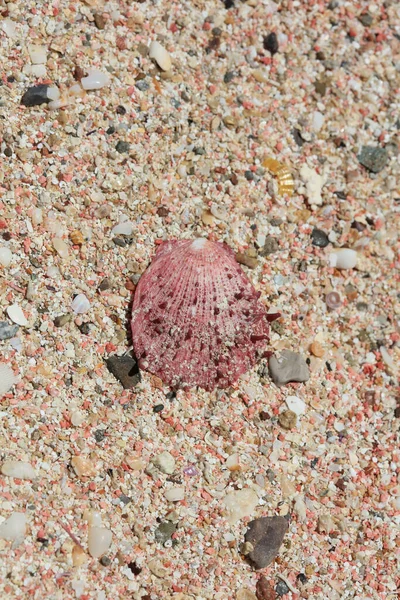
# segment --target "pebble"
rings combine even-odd
[[[1,321],[0,324],[0,340],[5,340],[10,339],[15,336],[18,332],[19,328],[19,324],[12,325],[8,323],[5,321]]]
[[[133,357],[127,354],[121,356],[115,355],[110,356],[105,362],[108,370],[122,385],[124,389],[129,389],[135,387],[140,382],[141,378],[137,362]]]
[[[247,530],[245,534],[245,542],[251,544],[253,548],[247,556],[253,565],[255,569],[259,569],[264,568],[271,564],[278,554],[286,532],[288,528],[288,522],[283,516],[274,516],[272,517],[261,517],[249,522]]]
[[[321,358],[323,357],[325,352],[323,347],[318,341],[314,341],[310,346],[310,350],[313,355],[319,358]]]
[[[339,308],[342,304],[340,296],[338,292],[333,291],[326,294],[325,301],[329,309],[333,310]]]
[[[279,580],[275,587],[276,594],[279,596],[284,596],[284,595],[289,593],[290,591],[290,589],[284,580]]]
[[[232,525],[244,517],[251,515],[258,504],[258,497],[255,491],[250,488],[246,488],[234,491],[227,494],[223,500],[223,503],[225,507],[227,521]]]
[[[74,567],[78,567],[83,565],[88,560],[88,556],[84,550],[78,545],[74,545],[72,549],[72,562]]]
[[[83,314],[89,311],[91,306],[89,301],[85,294],[77,294],[74,298],[71,304],[71,308],[75,314]]]
[[[152,41],[149,47],[149,57],[154,60],[160,68],[164,71],[168,71],[172,68],[172,63],[171,58],[168,52],[160,43],[156,41]]]
[[[7,268],[11,264],[12,258],[12,253],[10,249],[6,247],[2,246],[0,248],[0,265]]]
[[[97,69],[89,69],[87,76],[82,78],[81,81],[82,88],[85,90],[95,90],[100,89],[110,84],[110,79],[108,74],[101,71]]]
[[[310,375],[307,363],[301,354],[287,350],[282,350],[280,358],[278,358],[274,355],[269,358],[269,369],[271,377],[275,384],[279,386],[291,382],[304,382],[308,380]]]
[[[357,157],[360,163],[370,171],[374,173],[378,173],[383,170],[388,162],[389,158],[387,150],[378,146],[377,147],[369,146],[363,146],[360,153]]]
[[[69,253],[69,247],[67,243],[61,239],[56,237],[52,239],[52,242],[53,246],[59,256],[64,259],[68,257]]]
[[[68,323],[72,320],[72,315],[70,314],[62,314],[64,315],[60,315],[54,318],[53,322],[56,327],[62,327]]]
[[[254,269],[258,266],[258,262],[256,258],[243,253],[236,253],[236,258],[237,262],[246,266],[251,269]]]
[[[141,91],[145,91],[149,89],[150,85],[149,82],[144,79],[141,79],[135,83],[135,87]]]
[[[27,89],[23,95],[21,99],[21,104],[28,107],[37,106],[45,103],[49,103],[52,99],[48,95],[48,91],[50,86],[46,84],[38,84]]]
[[[75,471],[78,477],[93,477],[97,475],[97,471],[95,466],[91,460],[82,456],[76,456],[71,459],[71,464]]]
[[[273,254],[279,250],[279,244],[277,239],[272,236],[267,236],[263,247],[259,252],[260,255],[264,257]]]
[[[31,60],[32,64],[37,65],[45,64],[47,60],[47,50],[45,46],[41,46],[30,44],[27,47],[28,53]]]
[[[130,149],[130,145],[128,142],[120,140],[120,141],[117,142],[115,149],[118,153],[128,153]]]
[[[175,460],[173,456],[167,451],[165,451],[160,454],[154,458],[152,462],[158,467],[160,471],[166,474],[172,474],[175,469]]]
[[[105,24],[106,22],[104,16],[100,13],[95,13],[94,16],[94,21],[97,28],[97,29],[102,30],[105,28]]]
[[[298,397],[296,396],[288,396],[285,400],[289,410],[296,414],[298,416],[299,416],[305,413],[306,409],[306,405],[304,401]]]
[[[0,27],[3,32],[9,37],[11,38],[15,36],[16,30],[16,26],[15,22],[8,18],[7,18],[0,20]]]
[[[155,531],[155,541],[164,544],[169,540],[170,540],[172,536],[175,532],[177,528],[177,524],[170,521],[165,521],[160,524]]]
[[[326,182],[326,174],[319,175],[316,170],[311,168],[304,164],[300,170],[300,176],[306,185],[306,195],[308,200],[311,205],[323,205],[322,195],[321,195],[323,186]]]
[[[356,266],[357,262],[357,252],[354,250],[346,248],[342,248],[330,254],[330,266],[339,269],[352,269]]]
[[[264,49],[270,52],[272,56],[277,53],[279,49],[279,45],[277,36],[275,32],[272,32],[265,36],[263,40],[263,45]]]
[[[168,501],[175,502],[183,500],[185,497],[185,488],[182,486],[177,486],[169,489],[164,493],[165,497]]]
[[[25,513],[18,512],[14,512],[11,516],[0,524],[0,539],[7,540],[15,542],[13,544],[14,549],[22,542],[25,537],[26,533],[26,527],[27,521]]]
[[[275,600],[276,596],[275,591],[264,576],[261,576],[256,585],[256,594],[257,600]]]
[[[324,248],[330,243],[328,236],[325,232],[319,229],[315,228],[314,228],[311,235],[312,243],[313,246]]]
[[[325,119],[324,115],[320,112],[316,110],[313,114],[311,128],[312,126],[313,131],[318,132],[320,131],[323,125]]]
[[[99,558],[108,551],[111,544],[112,538],[112,532],[108,529],[104,527],[99,527],[95,526],[89,528],[88,537],[88,544],[89,554],[94,558]]]
[[[30,464],[26,462],[14,460],[9,460],[4,462],[1,468],[1,473],[4,475],[20,479],[29,480],[36,478],[36,472]]]
[[[80,246],[84,244],[84,237],[81,231],[79,230],[73,230],[69,235],[70,238],[73,245],[77,245]]]
[[[278,419],[279,424],[285,429],[289,430],[294,428],[295,426],[296,428],[297,421],[297,417],[296,413],[291,410],[287,410],[279,414]]]
[[[122,235],[131,236],[133,232],[133,230],[134,224],[130,221],[122,221],[113,227],[111,231],[111,235]]]
[[[27,326],[28,325],[28,321],[25,316],[20,306],[16,304],[14,304],[8,307],[7,308],[7,313],[10,319],[15,323],[23,327]]]
[[[237,593],[235,599],[236,600],[257,600],[257,596],[250,590],[247,588],[241,588]]]

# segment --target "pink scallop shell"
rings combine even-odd
[[[269,326],[266,308],[259,300],[259,295],[236,261],[233,251],[227,245],[200,238],[196,240],[166,241],[159,246],[155,257],[141,278],[135,292],[131,321],[134,350],[140,367],[155,374],[174,388],[198,386],[207,390],[228,387],[253,366],[262,354],[269,337]]]

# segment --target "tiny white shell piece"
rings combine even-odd
[[[113,235],[118,235],[118,234],[130,236],[132,234],[133,230],[133,223],[130,221],[122,221],[112,228],[111,233]]]
[[[357,252],[354,250],[346,248],[341,248],[330,255],[330,265],[339,269],[351,269],[355,267],[357,263]]]
[[[2,246],[1,248],[0,246],[0,263],[3,267],[7,267],[11,264],[12,258],[12,253],[10,249],[6,247]]]
[[[28,321],[25,316],[20,306],[16,304],[13,304],[7,308],[7,313],[10,319],[15,323],[21,326],[26,326],[28,325]]]
[[[15,376],[13,371],[9,365],[0,362],[0,398],[2,398],[5,394],[9,392],[12,386],[16,384],[18,380]]]
[[[94,558],[99,558],[108,551],[111,544],[112,538],[112,532],[104,527],[90,527],[88,535],[88,547],[90,555]]]
[[[41,46],[32,44],[28,44],[28,51],[32,64],[37,65],[41,65],[46,63],[47,59],[47,51],[45,46]]]
[[[101,71],[97,69],[89,69],[87,77],[81,78],[81,83],[82,87],[86,90],[95,90],[100,89],[110,84],[110,79],[108,74]]]
[[[168,489],[165,493],[165,497],[168,501],[175,502],[179,501],[184,499],[185,495],[185,491],[184,487],[175,487]]]
[[[72,311],[76,314],[81,314],[85,313],[90,310],[90,303],[87,297],[83,294],[78,294],[73,300],[71,304]]]
[[[13,547],[15,547],[20,544],[23,540],[25,536],[26,532],[26,517],[25,513],[15,512],[0,525],[0,538],[6,540],[11,540],[14,542]]]
[[[26,462],[14,460],[9,460],[4,462],[1,468],[1,473],[7,476],[22,479],[33,480],[36,476],[36,472],[30,464]]]
[[[296,396],[288,396],[285,401],[289,410],[290,410],[299,416],[305,413],[306,409],[306,405],[303,400]]]
[[[154,59],[158,66],[164,71],[168,71],[172,68],[172,63],[171,58],[167,50],[157,41],[153,41],[150,45],[149,50],[149,58]]]

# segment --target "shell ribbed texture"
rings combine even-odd
[[[197,240],[167,241],[161,244],[152,263],[141,278],[135,292],[132,313],[132,330],[134,351],[139,361],[139,366],[157,375],[165,382],[174,387],[189,387],[198,386],[208,390],[218,387],[223,388],[229,386],[242,374],[252,367],[262,353],[268,338],[269,328],[264,305],[258,300],[259,296],[235,259],[233,251],[224,244],[212,242],[201,238]]]

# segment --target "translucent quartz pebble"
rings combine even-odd
[[[0,362],[0,398],[2,398],[5,394],[9,392],[13,385],[18,382],[15,376],[13,371],[9,365]]]
[[[299,416],[305,413],[306,407],[306,406],[303,400],[296,396],[288,396],[285,401],[289,409]]]
[[[30,480],[36,478],[36,472],[30,464],[26,462],[14,460],[9,460],[4,462],[1,468],[1,473],[4,475],[21,479],[25,479]]]
[[[13,547],[18,546],[23,540],[25,536],[26,532],[26,514],[18,512],[14,512],[11,516],[0,524],[0,538],[5,540],[9,540],[14,542]]]
[[[357,263],[357,253],[355,250],[343,248],[336,251],[330,255],[330,266],[335,267],[339,269],[351,269],[355,267]]]
[[[124,221],[119,223],[115,226],[113,228],[111,231],[111,235],[117,235],[117,234],[130,236],[132,234],[133,230],[133,223],[130,221]]]
[[[88,535],[88,547],[90,555],[94,558],[98,558],[107,552],[111,544],[112,538],[112,532],[108,529],[104,527],[90,527]]]
[[[184,499],[185,495],[185,491],[184,487],[177,487],[179,486],[168,489],[165,493],[165,497],[168,501],[175,502],[179,501]]]
[[[38,65],[45,64],[47,60],[47,51],[45,46],[41,46],[30,44],[28,46],[28,51],[30,58],[31,62],[36,65]]]
[[[0,263],[3,267],[7,267],[11,264],[12,258],[12,253],[10,249],[6,247],[2,246],[1,248],[0,246]]]
[[[258,503],[258,497],[255,491],[250,488],[246,488],[228,493],[223,500],[223,503],[225,507],[226,517],[229,523],[232,524],[243,518],[252,514]]]
[[[172,64],[171,58],[167,50],[157,41],[153,41],[150,45],[149,50],[149,58],[154,59],[158,66],[164,71],[170,71]]]
[[[73,300],[71,304],[71,307],[74,313],[78,314],[82,314],[87,312],[90,308],[90,302],[87,297],[83,294],[78,294]]]
[[[110,84],[110,79],[108,74],[101,71],[97,69],[90,69],[87,76],[81,79],[81,83],[82,87],[86,90],[95,90],[100,89]]]
[[[6,18],[7,19],[2,19],[0,22],[0,27],[5,34],[9,37],[11,37],[15,36],[16,32],[16,26],[15,22],[10,19]]]
[[[67,258],[69,254],[69,248],[67,243],[61,239],[59,238],[53,238],[52,242],[54,248],[58,254],[61,258]]]
[[[21,326],[25,326],[29,324],[20,306],[16,304],[13,304],[7,308],[7,313],[10,319],[15,323]]]

